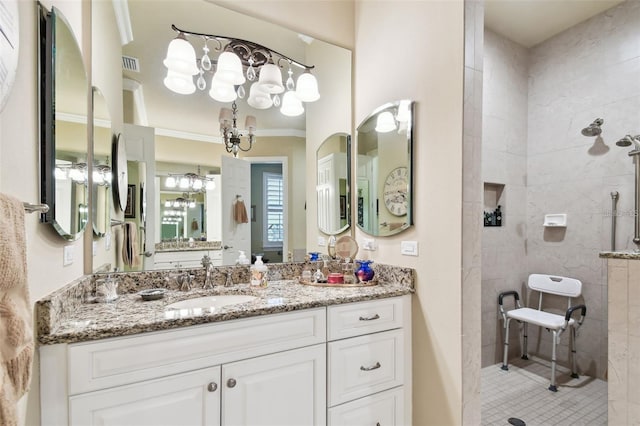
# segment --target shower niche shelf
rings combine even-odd
[[[504,184],[484,182],[484,206],[483,221],[485,227],[501,227],[504,222]]]
[[[543,226],[546,227],[567,227],[567,214],[546,214],[544,217],[544,221]]]

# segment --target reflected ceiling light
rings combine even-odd
[[[226,151],[233,154],[236,158],[240,150],[241,151],[245,152],[250,150],[255,141],[256,119],[254,116],[247,116],[245,122],[245,128],[248,132],[247,136],[248,146],[247,148],[241,146],[243,134],[241,134],[237,126],[237,106],[235,101],[233,101],[231,109],[225,108],[221,108],[219,116],[220,128]]]
[[[111,168],[107,165],[95,165],[93,171],[93,181],[96,185],[100,186],[109,187],[112,182],[112,175]]]
[[[196,200],[188,198],[188,194],[183,194],[183,197],[179,197],[175,199],[165,200],[164,205],[165,208],[173,208],[177,209],[196,208]]]
[[[297,116],[305,111],[300,102],[313,102],[319,99],[318,83],[311,71],[314,67],[298,62],[287,56],[256,43],[231,37],[185,31],[172,24],[171,28],[179,34],[170,43],[163,63],[167,69],[167,75],[164,80],[165,86],[177,94],[190,94],[195,92],[196,87],[200,90],[206,90],[205,74],[213,73],[208,93],[215,100],[222,102],[232,102],[237,98],[244,98],[246,90],[243,86],[246,81],[252,82],[249,92],[248,104],[255,109],[264,109],[280,106],[280,94],[287,90],[296,92],[297,98],[295,107],[289,105],[280,111],[286,115],[284,111],[295,111]],[[198,60],[192,44],[193,40],[203,40],[203,56]],[[217,43],[213,50],[220,53],[216,60],[209,56],[210,50],[208,44],[211,40]],[[285,86],[283,82],[281,69],[288,64],[288,78]],[[292,66],[303,71],[294,84]],[[199,73],[195,85],[192,78]]]
[[[387,133],[392,131],[396,129],[396,123],[395,119],[393,115],[390,111],[384,111],[378,115],[376,123],[375,131],[379,133]]]
[[[85,163],[67,163],[63,164],[56,164],[54,171],[54,175],[55,179],[62,180],[69,179],[78,184],[87,184],[88,175],[87,164]]]
[[[187,193],[192,192],[203,192],[215,189],[215,182],[212,177],[200,175],[200,168],[198,165],[198,173],[173,174],[169,174],[165,180],[165,187],[171,189],[178,188]]]

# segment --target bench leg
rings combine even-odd
[[[502,370],[508,370],[508,358],[509,336],[509,326],[511,319],[512,318],[507,318],[504,325],[505,329],[504,336],[504,344],[503,363],[501,367]]]
[[[548,389],[553,392],[557,392],[557,388],[555,379],[556,369],[556,348],[558,341],[558,334],[556,330],[552,330],[552,347],[551,370],[551,381],[550,385]]]
[[[528,360],[528,323],[524,322],[523,325],[523,345],[521,359],[526,360]]]
[[[577,373],[577,369],[576,354],[577,350],[576,345],[576,331],[575,327],[571,327],[571,335],[572,363],[572,368],[571,377],[574,378],[579,378],[579,375]]]

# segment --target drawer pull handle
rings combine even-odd
[[[379,422],[378,423],[377,421],[376,426],[381,426]]]
[[[236,386],[236,380],[232,378],[229,378],[227,382],[227,386],[230,388],[232,388]]]
[[[376,362],[376,364],[372,366],[368,367],[361,366],[360,369],[363,371],[371,371],[377,369],[381,367],[381,364],[378,362]]]
[[[360,321],[369,321],[378,319],[381,317],[377,314],[374,315],[369,317],[365,317],[361,316],[359,318]]]
[[[209,392],[214,392],[216,391],[218,387],[217,383],[213,382],[212,382],[208,384],[207,388]]]

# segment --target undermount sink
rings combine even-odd
[[[166,306],[166,309],[173,310],[203,308],[201,309],[212,308],[219,308],[224,306],[245,303],[256,299],[256,296],[244,295],[217,295],[213,296],[208,296],[189,299],[173,303]]]

